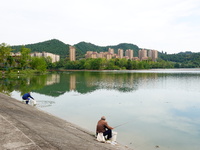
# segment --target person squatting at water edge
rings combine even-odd
[[[107,142],[108,140],[113,143],[116,144],[115,142],[116,140],[117,132],[114,132],[112,131],[114,128],[108,125],[107,121],[104,120],[106,120],[105,116],[102,116],[100,120],[98,121],[96,129],[97,140],[103,142],[105,142],[105,136],[107,136],[106,138]]]
[[[26,100],[26,104],[28,104],[31,97],[34,101],[34,99],[30,94],[30,92],[25,94],[22,96],[23,101],[24,100]]]

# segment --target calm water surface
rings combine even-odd
[[[122,125],[114,129],[118,134],[117,141],[122,144],[133,148],[136,150],[151,150],[155,149],[166,150],[199,150],[200,148],[200,89],[200,69],[189,69],[171,70],[155,70],[133,71],[105,71],[99,72],[95,71],[87,72],[65,72],[53,73],[46,76],[42,76],[26,79],[28,86],[32,91],[32,95],[37,101],[36,107],[68,121],[76,124],[86,129],[95,133],[96,124],[102,115],[106,116],[109,125],[114,127],[120,125]],[[18,87],[11,92],[11,96],[21,100],[22,89]]]

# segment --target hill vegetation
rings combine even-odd
[[[159,56],[160,59],[167,61],[174,62],[175,64],[174,68],[196,68],[200,67],[200,53],[185,52],[181,52],[177,54],[164,54],[160,53]]]
[[[168,54],[159,52],[158,56],[160,60],[159,61],[161,60],[174,63],[174,67],[177,68],[185,68],[183,67],[189,68],[200,67],[200,53],[184,52],[183,52],[176,54]],[[117,45],[105,46],[98,46],[91,43],[83,42],[81,42],[74,45],[76,49],[76,58],[78,59],[85,58],[85,53],[88,51],[104,52],[108,51],[109,48],[113,48],[116,54],[119,48],[124,50],[131,49],[134,51],[134,56],[138,57],[138,52],[140,49],[137,45],[126,43],[122,43]],[[56,39],[46,41],[42,42],[33,44],[24,45],[24,47],[31,49],[31,52],[43,52],[43,51],[52,53],[57,54],[61,56],[61,58],[69,58],[69,44],[66,44]],[[14,49],[14,52],[19,52],[22,45],[17,45],[19,46],[11,46],[12,49]]]
[[[66,44],[56,39],[51,39],[53,40],[50,40],[38,43],[25,45],[24,46],[27,48],[31,49],[31,52],[43,52],[43,51],[59,55],[62,57],[60,58],[65,58],[69,56],[69,44]],[[130,49],[134,50],[134,54],[137,55],[138,55],[138,53],[139,47],[133,44],[129,44],[125,43],[119,44],[115,46],[106,46],[104,47],[95,45],[91,43],[84,42],[80,42],[74,45],[76,48],[76,52],[77,58],[84,58],[87,51],[105,52],[108,51],[109,48],[113,48],[115,50],[115,54],[119,48],[126,50],[126,49]],[[12,49],[14,49],[14,52],[19,52],[21,47],[23,46],[23,45],[19,45],[17,46],[11,46]]]
[[[23,46],[30,49],[31,49],[31,52],[45,52],[43,51],[55,54],[62,56],[63,56],[67,57],[65,56],[69,55],[69,44],[66,44],[58,40],[54,39],[46,41],[33,44],[29,44]],[[23,45],[20,45],[16,46],[11,46],[12,49],[14,49],[14,52],[19,52],[21,48]]]

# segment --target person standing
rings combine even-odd
[[[111,139],[112,137],[112,131],[114,128],[108,125],[107,121],[106,120],[105,116],[102,116],[100,120],[98,121],[96,129],[96,133],[98,136],[98,133],[103,133],[103,136],[107,136],[107,140]]]
[[[26,104],[28,104],[31,97],[34,101],[34,99],[30,94],[30,92],[25,94],[22,96],[23,101],[24,100],[26,100]]]

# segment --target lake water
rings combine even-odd
[[[163,70],[121,71],[95,71],[59,72],[41,76],[32,77],[20,80],[21,77],[15,80],[9,79],[9,81],[2,81],[3,83],[8,82],[8,83],[15,82],[11,91],[11,96],[21,100],[21,91],[31,90],[33,96],[37,101],[38,108],[75,124],[95,133],[96,125],[101,116],[106,116],[109,125],[115,127],[114,131],[118,132],[117,141],[122,144],[131,147],[135,150],[151,150],[155,149],[166,150],[200,150],[200,144],[200,69],[165,69]]]

